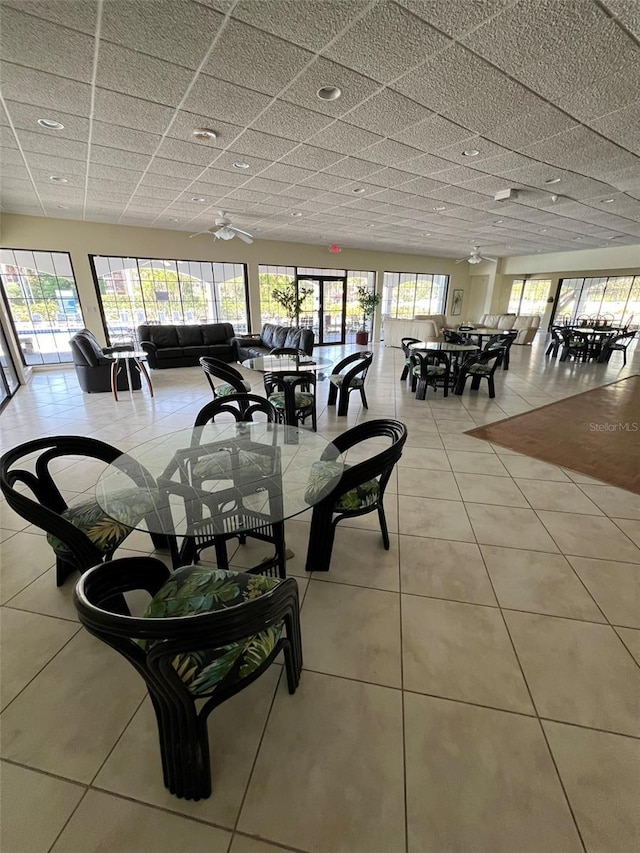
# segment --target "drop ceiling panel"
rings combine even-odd
[[[92,90],[89,85],[8,62],[1,62],[0,69],[4,97],[9,101],[14,100],[53,110],[59,109],[80,116],[89,116]]]
[[[394,139],[426,152],[437,150],[473,136],[473,132],[466,128],[456,124],[432,112],[427,119],[412,127],[390,134]]]
[[[3,0],[3,6],[14,8],[35,17],[41,18],[90,35],[94,33],[96,24],[97,6],[96,0],[64,0],[64,2],[50,2],[50,0]]]
[[[4,60],[81,82],[90,83],[92,76],[94,40],[88,36],[44,20],[20,12],[12,8],[4,8],[2,12],[2,25],[0,29],[0,50]]]
[[[135,129],[143,128],[150,133],[162,134],[166,129],[174,112],[172,108],[155,103],[151,101],[133,97],[104,89],[96,88],[95,97],[94,119],[106,123],[110,123]]]
[[[422,121],[432,114],[419,104],[389,89],[385,90],[372,96],[362,104],[352,110],[345,116],[345,120],[349,123],[385,136],[391,136],[397,131]]]
[[[135,97],[174,107],[178,104],[191,80],[194,72],[180,66],[113,44],[103,42],[100,49],[98,62],[97,81],[98,86]]]
[[[52,135],[51,131],[40,127],[37,123],[38,119],[49,117],[46,110],[27,103],[8,101],[7,106],[14,125],[18,130],[24,130],[43,135],[47,140],[51,140]],[[64,125],[64,139],[82,142],[87,142],[89,129],[89,120],[57,109],[55,113],[56,120]]]
[[[341,116],[348,110],[356,106],[379,90],[380,84],[337,63],[319,57],[309,68],[293,80],[282,96],[283,100],[335,117]],[[317,94],[318,90],[328,85],[340,87],[343,96],[336,100],[321,100]]]
[[[132,152],[110,147],[93,144],[91,148],[91,162],[97,163],[107,166],[111,165],[141,171],[145,169],[150,162],[149,155]]]
[[[632,32],[636,37],[640,39],[640,7],[635,0],[608,0],[607,7],[618,18],[620,22]]]
[[[338,153],[329,151],[310,145],[306,145],[302,144],[297,146],[281,158],[282,162],[288,164],[305,168],[310,168],[316,171],[322,170],[336,163],[342,159],[342,155]]]
[[[292,140],[301,142],[306,140],[332,123],[331,118],[301,107],[283,101],[277,100],[268,107],[261,115],[257,117],[253,124],[254,129],[276,135],[280,135]],[[318,144],[315,140],[311,140],[313,145]]]
[[[313,136],[312,144],[345,154],[357,154],[376,143],[383,140],[382,136],[369,132],[343,122],[337,121]]]
[[[622,110],[618,110],[600,118],[589,120],[589,126],[627,150],[640,156],[640,100]]]
[[[125,152],[131,152],[141,154],[153,154],[161,140],[161,136],[143,131],[97,121],[93,121],[92,141],[101,146],[115,148]]]
[[[326,55],[380,82],[388,83],[421,62],[426,58],[435,54],[449,43],[448,38],[393,3],[378,4],[326,50]],[[407,50],[409,43],[414,49]]]
[[[459,37],[474,29],[512,3],[514,0],[484,0],[478,3],[454,3],[449,0],[398,0],[402,5],[434,26],[453,37]]]

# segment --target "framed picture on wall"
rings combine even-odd
[[[462,306],[464,291],[461,289],[453,289],[453,296],[451,306],[451,314],[454,316],[462,314]]]

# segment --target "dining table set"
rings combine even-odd
[[[571,358],[580,363],[592,362],[607,363],[615,350],[626,350],[626,346],[633,340],[634,332],[629,330],[627,326],[615,326],[607,324],[588,324],[581,323],[566,323],[562,325],[553,325],[548,328],[553,338],[545,354],[555,356],[560,354],[560,361],[566,361]]]

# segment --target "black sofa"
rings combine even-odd
[[[229,322],[192,325],[139,325],[137,332],[140,345],[147,355],[148,365],[153,368],[168,368],[199,365],[199,359],[204,356],[210,356],[226,362],[233,362],[236,358],[234,340],[235,330]]]
[[[280,326],[268,323],[263,325],[260,335],[239,335],[232,339],[236,347],[236,355],[238,362],[268,354],[273,348],[290,347],[302,350],[308,355],[312,355],[314,343],[314,334],[312,330],[300,328]]]
[[[113,361],[106,357],[106,353],[135,349],[132,343],[106,348],[102,348],[93,333],[86,329],[82,329],[70,339],[70,346],[73,360],[79,384],[82,390],[88,393],[111,392],[111,373]],[[117,384],[117,389],[123,391],[128,389],[127,371],[122,369],[118,371]],[[141,386],[140,372],[131,365],[130,371],[133,390],[138,390]]]

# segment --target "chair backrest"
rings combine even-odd
[[[232,386],[236,392],[241,394],[246,392],[242,375],[239,371],[227,363],[211,357],[200,357],[199,362],[204,372],[213,393],[215,394],[215,385],[213,381],[215,377],[223,382]]]
[[[351,448],[370,439],[389,438],[390,446],[361,462],[345,467],[339,481],[326,500],[333,501],[336,494],[344,494],[359,485],[375,478],[379,479],[380,488],[382,494],[395,465],[400,458],[407,438],[407,429],[405,424],[395,419],[373,419],[357,425],[334,438],[331,445],[323,452],[323,459],[335,460],[337,454],[343,454]]]
[[[451,364],[448,354],[440,351],[428,351],[424,350],[420,351],[414,350],[411,356],[412,365],[420,367],[422,379],[431,378],[435,378],[428,371],[429,366],[443,366],[445,369],[445,373],[436,378],[438,378],[448,382]]]
[[[215,422],[217,416],[224,413],[231,414],[237,422],[250,422],[254,420],[254,415],[260,412],[265,414],[267,422],[275,422],[277,418],[276,410],[264,397],[250,393],[243,393],[215,399],[204,406],[197,415],[194,426],[199,427],[211,422]]]
[[[463,344],[467,342],[467,338],[457,332],[448,329],[444,329],[442,333],[445,342],[457,344]]]
[[[304,350],[294,347],[282,347],[275,347],[271,349],[269,355],[288,355],[296,357],[308,357]]]
[[[111,364],[111,361],[105,357],[103,350],[92,332],[86,329],[82,329],[72,336],[69,342],[75,366],[92,367],[96,367],[103,365]]]
[[[489,375],[493,376],[496,370],[502,363],[506,349],[502,346],[489,349],[485,348],[482,352],[473,355],[465,361],[462,367],[468,371],[470,367],[476,364],[483,364],[487,365],[494,361],[488,373],[482,375]]]
[[[493,350],[500,347],[507,351],[511,346],[517,334],[517,330],[516,332],[512,332],[493,336],[489,338],[482,351]]]
[[[101,561],[102,553],[80,529],[60,515],[68,506],[54,481],[50,468],[51,462],[65,456],[84,457],[99,460],[108,464],[112,463],[122,454],[119,450],[99,440],[80,436],[56,436],[37,439],[17,446],[0,457],[0,488],[11,508],[21,517],[60,540],[67,546],[80,568],[86,568]],[[133,465],[129,475],[132,479],[132,485],[143,485],[149,476],[142,467]],[[28,488],[29,492],[15,488],[16,484],[22,484]],[[25,461],[36,454],[40,454],[26,466]]]
[[[267,397],[274,393],[281,392],[285,394],[285,398],[291,397],[294,398],[297,390],[302,389],[315,395],[317,376],[309,371],[299,370],[287,370],[286,373],[280,372],[264,372],[264,384]]]
[[[409,344],[415,343],[419,343],[420,339],[412,337],[402,337],[401,340],[401,346],[406,359],[410,358],[412,351]]]
[[[344,376],[343,383],[343,387],[348,387],[351,380],[356,376],[361,375],[364,383],[368,370],[372,363],[373,355],[371,351],[358,352],[353,353],[340,361],[334,366],[331,376],[341,374]],[[348,369],[343,372],[344,367]]]

